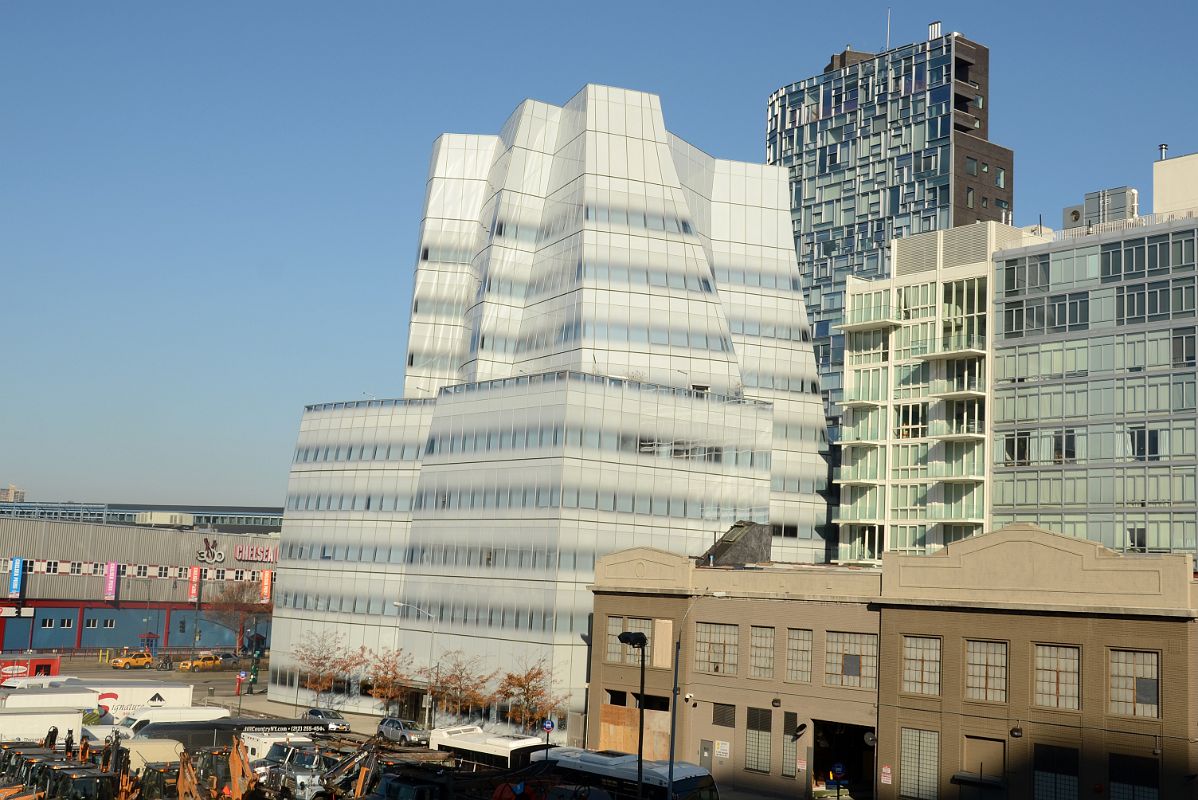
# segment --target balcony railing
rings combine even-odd
[[[880,443],[884,435],[882,430],[878,429],[870,429],[865,426],[849,425],[842,428],[840,440],[841,444],[852,443]]]
[[[949,357],[965,354],[984,354],[986,349],[986,338],[984,334],[955,334],[953,335],[935,337],[913,344],[912,351],[918,357]]]
[[[901,324],[897,310],[889,304],[883,304],[860,307],[852,307],[845,312],[843,320],[838,327],[843,329],[866,330],[874,328],[896,327]]]
[[[880,475],[880,470],[876,469],[871,470],[855,467],[845,467],[841,466],[834,469],[834,481],[841,483],[880,483],[883,479]]]
[[[927,509],[927,519],[945,522],[960,522],[965,523],[982,521],[984,517],[983,509],[973,504],[942,504],[938,503],[929,505]]]
[[[937,461],[929,464],[928,473],[929,477],[936,479],[950,481],[985,481],[985,468],[981,465],[968,464],[951,461]]]
[[[842,505],[837,508],[833,515],[834,522],[868,522],[879,521],[884,518],[883,512],[877,507],[865,505]]]
[[[985,421],[978,419],[967,419],[965,420],[933,420],[931,426],[931,437],[962,437],[966,438],[985,437]]]
[[[885,389],[881,387],[851,386],[844,391],[843,404],[859,403],[872,404],[882,404],[886,402]]]
[[[985,394],[986,390],[986,382],[984,376],[978,375],[971,375],[949,379],[938,379],[932,382],[931,389],[931,395],[952,395]]]

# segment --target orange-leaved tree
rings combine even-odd
[[[530,665],[526,662],[520,663],[515,671],[505,673],[497,688],[495,696],[508,704],[508,716],[511,721],[527,730],[533,729],[539,721],[557,715],[567,699],[566,695],[554,695],[552,687],[551,676],[544,659]]]
[[[380,653],[371,652],[369,662],[366,667],[366,676],[370,684],[370,695],[382,702],[387,714],[397,715],[400,702],[410,690],[412,666],[412,657],[400,648],[393,650],[385,650]]]
[[[499,671],[486,672],[483,667],[483,659],[478,656],[467,656],[462,650],[446,651],[437,663],[430,668],[420,669],[421,676],[431,684],[440,709],[460,715],[464,712],[468,714],[475,708],[487,708],[495,697],[495,691],[490,689]]]
[[[323,629],[318,632],[309,629],[292,650],[292,657],[304,677],[303,686],[316,694],[317,705],[322,705],[322,696],[332,690],[338,681],[347,679],[362,668],[368,660],[366,647],[352,649],[346,646],[342,634]]]

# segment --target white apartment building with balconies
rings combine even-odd
[[[989,521],[990,444],[987,405],[990,376],[988,322],[992,307],[993,252],[1046,239],[1042,236],[993,221],[913,236],[893,243],[893,276],[875,280],[849,279],[845,320],[839,327],[846,340],[842,465],[834,473],[842,501],[833,518],[839,527],[839,561],[877,561],[885,551],[926,553],[981,532]]]

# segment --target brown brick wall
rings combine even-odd
[[[1163,784],[1161,797],[1182,796],[1164,791],[1189,792],[1184,776],[1194,773],[1193,724],[1189,717],[1194,647],[1192,623],[1186,620],[1139,619],[1092,616],[970,612],[941,609],[889,608],[882,611],[882,655],[880,693],[879,764],[892,767],[894,784],[879,787],[880,798],[898,797],[900,729],[906,727],[940,731],[940,771],[942,796],[955,797],[957,789],[948,782],[953,773],[977,770],[963,761],[965,736],[990,737],[1006,742],[1006,777],[1011,796],[1031,796],[1033,745],[1038,742],[1076,748],[1081,751],[1081,786],[1093,788],[1107,783],[1107,753],[1112,752],[1153,757],[1153,750],[1161,750]],[[1108,714],[1108,650],[1112,648],[1159,651],[1161,719],[1129,718]],[[1034,644],[1075,645],[1081,649],[1079,710],[1075,712],[1034,707]],[[1008,644],[1007,703],[983,703],[964,699],[966,639],[1004,640]],[[941,695],[936,698],[906,694],[902,691],[903,635],[930,635],[942,638]],[[1015,726],[1023,730],[1021,739],[1010,735]]]

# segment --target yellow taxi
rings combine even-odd
[[[113,669],[150,668],[153,664],[153,657],[149,652],[143,651],[128,653],[111,659],[110,664]]]
[[[188,671],[193,672],[218,670],[222,668],[222,662],[220,658],[211,653],[198,654],[192,659],[181,661],[178,666],[179,671]]]

